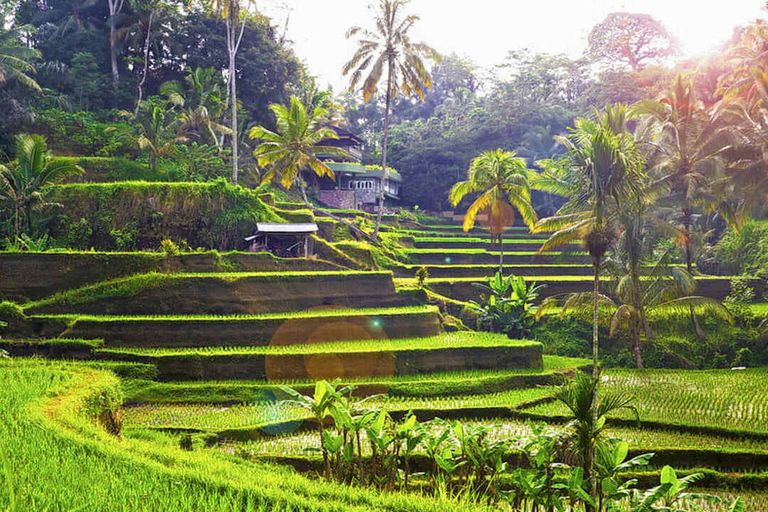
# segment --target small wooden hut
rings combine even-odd
[[[314,247],[312,235],[318,231],[318,226],[314,223],[257,223],[255,233],[251,236],[245,238],[248,252],[262,252],[266,251],[280,257],[308,257],[314,254]]]

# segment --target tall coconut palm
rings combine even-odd
[[[286,190],[294,184],[298,184],[304,201],[308,208],[339,221],[361,236],[371,238],[351,223],[317,207],[309,201],[306,192],[306,183],[302,175],[302,171],[312,171],[319,177],[334,178],[333,171],[321,160],[316,155],[320,153],[345,157],[349,154],[337,147],[320,145],[323,140],[339,138],[335,131],[320,124],[320,120],[326,116],[327,112],[323,107],[314,106],[309,114],[304,104],[296,97],[292,95],[289,108],[279,104],[272,104],[269,108],[274,113],[277,129],[275,133],[261,126],[253,127],[250,132],[250,138],[261,140],[254,152],[260,166],[267,170],[262,176],[263,183],[277,178]]]
[[[635,145],[631,135],[617,128],[622,114],[620,109],[609,107],[594,120],[580,118],[576,119],[574,128],[568,137],[554,137],[566,150],[565,156],[538,162],[546,171],[535,181],[535,187],[567,197],[569,201],[553,216],[540,220],[534,227],[534,232],[553,232],[539,250],[543,252],[576,240],[581,240],[591,257],[594,271],[593,298],[593,360],[595,376],[598,372],[598,314],[600,289],[599,278],[602,260],[609,247],[617,240],[617,214],[619,206],[638,197],[643,179],[643,160]]]
[[[733,317],[721,302],[711,298],[694,295],[696,288],[695,279],[684,268],[672,266],[669,251],[652,265],[644,269],[637,267],[633,268],[634,261],[630,258],[606,260],[605,266],[614,283],[613,295],[616,297],[616,301],[606,296],[599,297],[602,305],[613,312],[609,323],[611,336],[620,329],[626,329],[628,336],[628,349],[634,354],[637,367],[643,369],[642,347],[654,335],[647,320],[649,314],[687,314],[692,306],[697,312],[713,315],[732,323]],[[592,293],[572,293],[565,298],[561,312],[563,316],[571,312],[585,312],[591,308]],[[634,274],[642,274],[642,278],[635,280]]]
[[[40,86],[30,75],[34,73],[36,68],[30,62],[40,57],[40,51],[23,46],[20,42],[24,34],[31,32],[35,29],[29,25],[25,25],[5,30],[0,26],[0,85],[10,81],[14,81],[27,88],[42,94]]]
[[[223,18],[226,24],[227,49],[229,60],[229,66],[227,80],[229,97],[228,99],[231,110],[232,158],[232,175],[231,180],[233,184],[237,184],[239,171],[238,156],[238,144],[237,95],[237,78],[236,57],[239,50],[248,16],[248,12],[251,2],[247,0],[245,8],[242,9],[240,0],[210,0],[210,11]]]
[[[439,62],[439,54],[425,43],[415,43],[411,41],[409,33],[420,17],[406,14],[404,10],[409,0],[380,0],[374,19],[376,29],[372,31],[359,27],[351,27],[347,33],[347,38],[358,36],[358,47],[352,58],[343,66],[343,75],[350,75],[349,91],[354,92],[366,73],[362,88],[364,102],[368,102],[376,93],[384,72],[386,71],[384,130],[382,144],[382,172],[381,185],[378,192],[378,211],[373,237],[377,237],[381,222],[384,202],[384,185],[387,175],[387,154],[391,103],[401,92],[410,97],[415,94],[423,101],[425,90],[432,87],[431,77],[423,60],[429,58]]]
[[[32,223],[32,211],[58,205],[48,201],[47,196],[52,186],[56,184],[69,175],[82,173],[82,169],[73,163],[55,161],[48,150],[44,138],[38,135],[18,135],[16,139],[16,160],[8,166],[0,166],[0,200],[12,212],[15,236],[19,237],[24,231],[31,235]]]
[[[531,203],[531,189],[530,182],[536,174],[533,170],[528,169],[525,158],[517,157],[516,153],[498,149],[494,151],[486,151],[472,161],[467,172],[467,180],[455,184],[450,191],[449,199],[454,207],[468,194],[480,193],[465,214],[463,228],[466,233],[474,226],[478,213],[487,211],[489,215],[489,225],[492,233],[500,236],[500,250],[499,272],[503,273],[503,230],[514,221],[514,211],[512,207],[516,208],[525,223],[532,228],[538,220]]]
[[[685,253],[687,272],[693,273],[694,246],[692,229],[699,204],[717,202],[709,190],[718,167],[722,167],[722,156],[729,146],[723,132],[707,112],[701,102],[696,99],[694,84],[679,75],[673,89],[657,100],[644,100],[634,105],[631,112],[632,116],[647,116],[655,122],[658,130],[655,145],[663,155],[650,171],[654,175],[668,183],[671,192],[665,196],[663,203],[676,211],[676,220],[682,225],[681,240]],[[692,308],[691,320],[699,338],[704,336]]]
[[[643,160],[631,136],[620,129],[625,113],[623,108],[607,107],[603,114],[598,114],[596,120],[581,118],[576,119],[574,128],[568,137],[555,137],[566,151],[564,156],[539,162],[546,172],[536,182],[536,188],[566,196],[568,200],[555,216],[543,219],[534,226],[534,232],[554,232],[542,246],[540,252],[580,239],[587,249],[592,260],[594,275],[592,298],[593,324],[592,348],[593,354],[593,378],[599,382],[598,333],[600,290],[600,270],[603,258],[608,249],[617,240],[616,215],[618,206],[638,195],[643,176]],[[597,479],[594,467],[589,467],[590,485],[593,497],[597,494]],[[594,464],[595,457],[593,453],[589,458],[590,464]]]

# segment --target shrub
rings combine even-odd
[[[190,246],[228,250],[239,248],[245,236],[252,234],[255,222],[279,222],[284,220],[260,201],[256,192],[220,180],[208,183],[162,183],[128,182],[93,184],[73,184],[56,187],[50,199],[62,204],[65,215],[59,215],[50,227],[52,236],[59,240],[68,240],[71,224],[86,218],[92,231],[89,245],[97,250],[134,249],[156,250],[163,239],[186,240]]]
[[[160,249],[167,258],[179,256],[181,251],[177,245],[171,239],[165,239],[161,241]]]
[[[718,270],[723,273],[741,274],[746,273],[757,275],[765,273],[768,268],[768,228],[753,221],[748,221],[738,233],[729,229],[717,243],[713,250],[713,255],[719,266]]]
[[[419,288],[424,288],[426,280],[429,276],[429,272],[425,266],[421,266],[416,272],[416,277],[418,281],[418,284]]]
[[[87,219],[81,218],[80,220],[68,226],[67,247],[75,249],[86,250],[90,247],[90,239],[93,232]]]
[[[734,317],[739,325],[749,327],[754,323],[755,316],[750,307],[755,298],[755,293],[753,288],[749,287],[749,279],[746,277],[734,277],[730,282],[730,294],[724,299],[723,304]]]

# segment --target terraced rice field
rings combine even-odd
[[[697,450],[740,451],[768,453],[768,440],[757,441],[744,438],[733,438],[717,436],[705,436],[661,430],[650,430],[630,428],[609,428],[606,432],[608,436],[622,439],[628,442],[632,450],[646,452],[665,449],[680,450]],[[260,438],[237,444],[253,455],[266,456],[274,455],[295,456],[306,455],[306,448],[319,448],[319,440],[315,431],[303,431],[271,434],[265,431]],[[508,441],[529,436],[532,430],[531,422],[501,418],[479,421],[470,418],[458,420],[468,425],[482,425],[494,427],[489,435],[491,439]],[[549,430],[554,433],[562,431],[564,427],[560,425],[550,425]],[[433,425],[433,430],[440,428]]]
[[[198,404],[186,405],[144,405],[125,408],[125,424],[132,426],[156,426],[210,430],[250,427],[257,427],[270,422],[307,418],[305,410],[286,405],[277,400],[272,402],[259,402],[230,406]],[[392,411],[406,411],[416,409],[451,410],[466,408],[505,407],[512,407],[547,396],[552,392],[552,388],[543,388],[518,389],[504,392],[482,395],[434,397],[381,397],[367,401],[366,405],[372,408],[380,408]]]
[[[745,430],[768,433],[768,369],[690,371],[682,370],[648,370],[642,371],[617,369],[606,371],[603,377],[606,392],[628,392],[635,395],[638,409],[643,420],[663,422],[668,424],[714,427],[731,430]],[[536,406],[529,411],[551,415],[567,414],[565,408],[555,403]],[[632,413],[621,413],[621,417],[630,418]]]

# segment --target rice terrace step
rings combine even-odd
[[[396,308],[347,309],[330,306],[300,312],[231,316],[201,315],[156,316],[60,315],[33,315],[29,317],[41,336],[62,338],[103,339],[106,347],[137,347],[141,348],[267,346],[271,344],[297,344],[370,339],[409,338],[432,336],[441,333],[439,310],[433,306],[419,306]]]
[[[184,349],[108,348],[96,350],[97,356],[110,359],[157,365],[160,380],[263,379],[273,381],[305,379],[363,378],[414,375],[453,371],[504,369],[542,369],[542,345],[526,340],[510,340],[506,336],[483,333],[449,333],[429,338],[354,341],[297,345],[273,345],[265,347],[235,347]]]
[[[403,306],[408,299],[396,294],[391,272],[336,272],[284,272],[192,274],[174,273],[148,273],[118,279],[60,293],[46,299],[26,304],[25,311],[29,314],[157,315],[165,314],[182,315],[206,314],[217,315],[249,315],[303,310],[319,306],[372,307]]]

